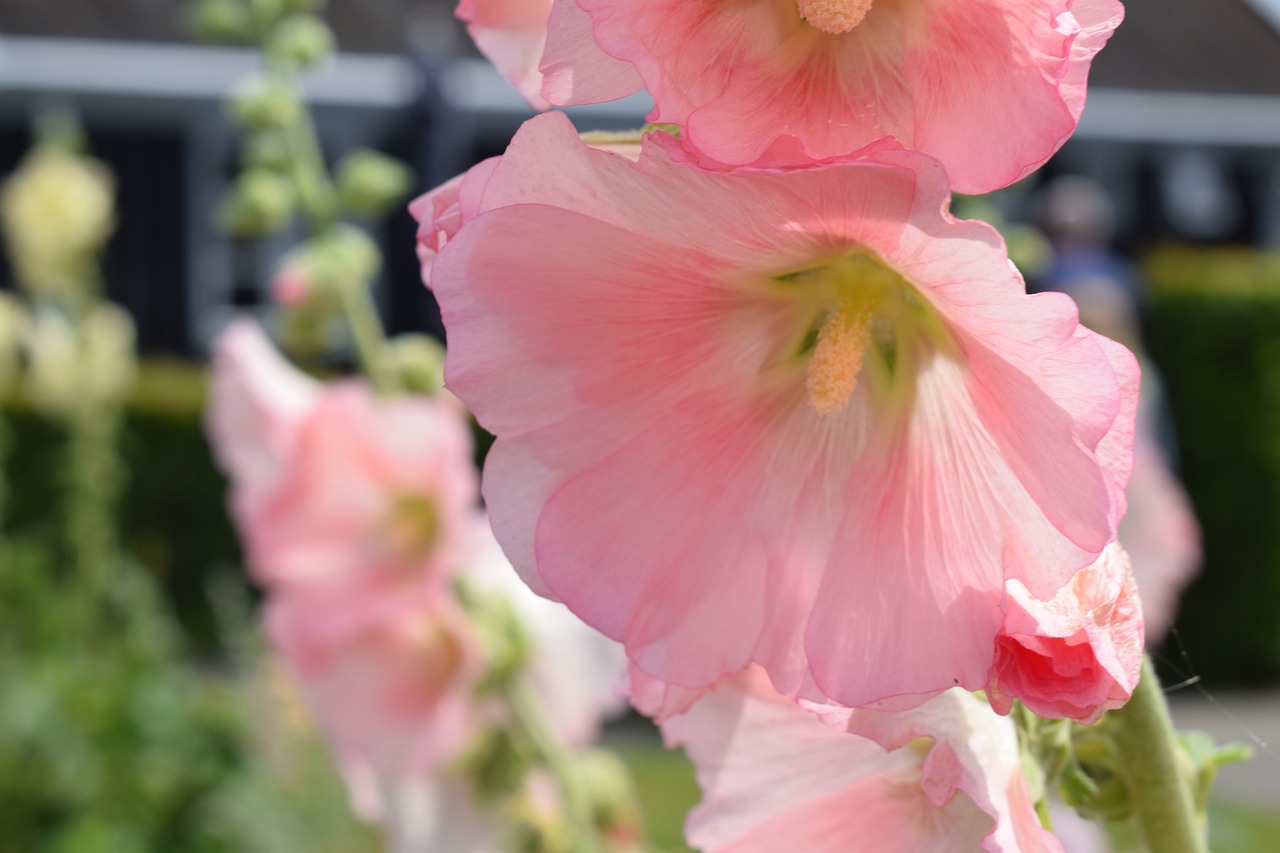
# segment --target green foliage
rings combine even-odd
[[[153,361],[142,365],[126,409],[121,448],[128,475],[119,510],[123,548],[156,578],[177,610],[178,618],[197,650],[206,655],[214,650],[214,619],[204,593],[209,583],[219,575],[239,577],[240,548],[225,511],[225,481],[215,467],[201,425],[205,385],[205,369],[181,362]],[[59,529],[60,517],[54,509],[61,503],[59,482],[48,473],[57,469],[65,440],[60,429],[31,410],[22,399],[15,399],[2,409],[13,451],[5,461],[4,471],[9,496],[7,524],[16,532],[28,537],[53,538]]]
[[[5,827],[4,849],[85,853],[179,849],[195,851],[233,849],[217,843],[215,829],[206,824],[200,807],[236,767],[236,720],[223,690],[177,665],[177,638],[145,574],[126,562],[103,561],[110,574],[109,599],[96,602],[72,593],[47,550],[24,541],[6,550],[0,580],[0,698],[0,826]]]
[[[1145,267],[1151,290],[1145,333],[1147,348],[1161,372],[1178,432],[1181,472],[1203,529],[1205,562],[1202,574],[1184,595],[1177,627],[1196,669],[1215,683],[1256,683],[1280,678],[1280,480],[1280,258],[1244,250],[1195,250],[1169,247],[1152,254]]]

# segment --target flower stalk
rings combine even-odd
[[[540,703],[525,681],[509,678],[503,689],[503,696],[511,712],[517,730],[550,774],[555,784],[565,828],[567,853],[594,853],[603,847],[595,836],[590,806],[571,768],[568,752],[552,730]]]
[[[1119,759],[1118,768],[1128,790],[1134,816],[1151,853],[1206,853],[1205,826],[1195,809],[1189,785],[1180,763],[1181,754],[1166,702],[1149,656],[1144,661],[1141,679],[1129,703],[1119,710],[1112,712],[1113,738]]]

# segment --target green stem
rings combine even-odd
[[[81,594],[88,601],[97,602],[102,595],[105,581],[102,567],[114,554],[117,548],[114,512],[124,473],[116,452],[118,413],[107,405],[78,406],[67,418],[68,444],[66,460],[68,489],[66,537]]]
[[[1202,824],[1195,810],[1191,791],[1180,765],[1180,750],[1164,696],[1150,660],[1145,658],[1140,681],[1128,705],[1111,715],[1115,726],[1113,735],[1119,760],[1119,770],[1127,786],[1134,815],[1151,853],[1205,853],[1207,847]]]
[[[400,390],[398,378],[386,359],[385,333],[368,287],[361,283],[353,286],[349,285],[341,287],[342,307],[352,334],[357,357],[364,372],[375,392],[383,396],[393,395]]]
[[[597,841],[589,806],[570,769],[567,750],[552,731],[542,707],[526,683],[518,678],[511,680],[503,692],[518,727],[530,745],[541,759],[555,782],[565,823],[569,853],[594,853],[602,847]]]

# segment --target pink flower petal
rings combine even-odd
[[[1081,572],[1049,601],[1038,600],[1017,580],[1009,581],[1009,608],[997,642],[988,694],[994,708],[1007,714],[1014,699],[1020,699],[1033,713],[1052,718],[1067,717],[1085,724],[1094,723],[1107,710],[1118,708],[1127,702],[1139,678],[1144,646],[1142,611],[1128,557],[1118,545],[1112,545],[1095,565]]]
[[[863,21],[848,33],[830,34],[806,23],[791,0],[754,0],[730,5],[676,0],[557,0],[556,11],[567,15],[579,6],[592,16],[594,41],[609,55],[633,64],[658,105],[650,120],[682,125],[682,139],[701,155],[736,166],[804,163],[852,154],[887,138],[942,160],[957,191],[979,194],[1007,185],[1043,164],[1073,131],[1082,109],[1089,64],[1123,17],[1119,0],[1054,0],[1037,4],[1018,0],[973,0],[962,5],[930,0],[908,4],[877,0]],[[580,26],[559,34],[553,29],[542,67],[574,80],[587,35]],[[547,99],[562,105],[618,97],[616,91],[589,92],[582,86],[547,86]]]
[[[479,206],[433,263],[432,277],[449,333],[448,384],[498,437],[483,488],[497,534],[521,575],[616,640],[647,674],[695,691],[753,662],[763,665],[784,692],[856,705],[986,683],[1009,579],[1046,598],[1094,560],[1115,536],[1132,433],[1135,362],[1079,325],[1070,300],[1027,296],[993,229],[949,218],[945,175],[932,161],[900,150],[804,170],[704,172],[670,161],[659,140],[650,140],[637,163],[582,145],[565,118],[552,114],[528,122],[486,178]],[[879,349],[842,410],[822,415],[806,400],[807,351],[795,352],[822,312],[804,275],[869,253],[901,277],[908,332],[889,327],[896,368]]]
[[[1021,774],[1014,728],[972,695],[953,690],[905,714],[816,707],[813,713],[779,695],[757,669],[725,680],[683,712],[670,717],[661,725],[669,744],[683,746],[696,768],[704,799],[690,814],[686,832],[690,843],[710,853],[771,853],[780,849],[910,851],[1062,851],[1056,840],[1039,826]]]

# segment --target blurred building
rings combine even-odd
[[[274,265],[296,234],[261,243],[233,243],[218,232],[212,215],[236,163],[236,135],[221,113],[220,99],[258,61],[250,50],[192,44],[185,5],[171,0],[3,0],[0,14],[0,174],[11,169],[27,146],[30,118],[47,107],[71,106],[85,118],[94,151],[115,169],[120,181],[120,228],[107,256],[108,290],[135,313],[144,350],[199,354],[233,310],[247,309],[270,315],[264,291]],[[1120,242],[1131,249],[1161,238],[1257,243],[1280,241],[1280,0],[1127,0],[1128,20],[1094,63],[1090,100],[1078,133],[1033,183],[1069,172],[1095,177],[1114,195]],[[452,16],[451,0],[329,0],[326,14],[348,52],[306,80],[327,154],[333,158],[358,145],[378,146],[412,162],[424,189],[499,151],[531,111],[476,53]],[[380,294],[393,329],[432,326],[431,300],[418,282],[411,219],[394,218],[382,232],[389,262]],[[639,96],[623,102],[571,112],[584,128],[638,127],[650,104]]]

